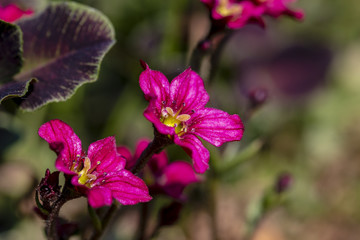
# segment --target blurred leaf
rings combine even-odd
[[[226,175],[239,167],[245,161],[250,159],[258,153],[263,145],[263,143],[260,139],[256,139],[258,140],[255,140],[251,143],[245,148],[236,155],[232,160],[224,162],[220,167],[219,165],[219,173],[222,174]]]
[[[15,142],[19,139],[19,136],[15,133],[8,130],[4,128],[0,127],[0,157],[1,155],[5,149]]]
[[[0,20],[0,82],[4,83],[9,81],[13,75],[19,72],[22,65],[21,46],[21,31],[18,26]]]
[[[17,26],[0,20],[0,83],[5,83],[0,86],[0,104],[6,97],[20,97],[24,95],[27,91],[31,78],[27,81],[19,82],[12,81],[12,76],[19,72],[23,62],[21,54],[22,50],[21,45],[21,36],[22,34],[20,28]]]
[[[33,78],[38,80],[33,86],[33,91],[25,98],[21,100],[20,107],[25,110],[34,110],[48,103],[62,101],[66,100],[71,97],[76,89],[84,83],[96,81],[98,74],[100,64],[105,54],[115,42],[115,35],[112,25],[109,21],[103,14],[92,8],[71,2],[64,3],[52,3],[40,14],[33,18],[21,20],[18,23],[23,32],[24,46],[23,45],[25,59],[24,66],[21,72],[15,76],[15,80],[23,82]]]

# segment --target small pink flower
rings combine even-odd
[[[158,154],[154,154],[148,162],[147,166],[149,171],[145,171],[145,180],[150,180],[149,188],[151,193],[154,194],[158,193],[167,195],[174,198],[183,200],[185,198],[182,193],[185,187],[192,183],[200,181],[199,177],[194,173],[192,166],[188,162],[182,161],[176,161],[169,163],[168,158],[164,150]],[[125,147],[121,146],[117,148],[118,152],[126,158],[128,164],[125,168],[129,169],[133,167],[136,161],[143,151],[148,145],[150,141],[145,139],[139,141],[136,147],[134,156],[131,156],[131,152]]]
[[[254,8],[255,10],[255,5],[249,0],[245,1],[239,0],[201,0],[209,9],[211,13],[211,17],[215,22],[219,24],[223,24],[227,25],[230,29],[237,29],[242,27],[252,20],[253,14]]]
[[[257,5],[255,15],[257,15],[257,17],[261,17],[261,15],[265,14],[276,18],[285,15],[292,17],[299,20],[303,19],[304,15],[304,14],[302,10],[298,10],[296,11],[292,10],[287,6],[291,3],[297,1],[295,0],[254,0]]]
[[[144,112],[144,116],[152,123],[159,133],[166,135],[176,144],[180,146],[190,155],[193,160],[195,171],[199,173],[204,173],[208,168],[209,152],[198,138],[199,137],[218,147],[226,142],[233,141],[239,141],[242,137],[244,128],[239,115],[231,115],[221,110],[205,107],[209,97],[204,87],[203,81],[200,76],[189,68],[175,78],[170,84],[166,77],[161,72],[152,70],[146,65],[144,70],[140,76],[140,86],[149,104],[147,108]]]
[[[76,188],[80,192],[87,196],[89,204],[95,208],[111,204],[114,198],[124,205],[130,205],[151,200],[148,189],[143,180],[135,176],[129,171],[124,169],[127,161],[116,151],[115,137],[108,137],[97,141],[91,144],[88,149],[87,156],[82,150],[81,141],[70,126],[60,120],[51,120],[41,126],[38,132],[41,137],[48,142],[51,149],[56,152],[58,156],[55,165],[58,170],[62,171],[65,175],[72,176],[71,182]]]
[[[17,5],[14,4],[10,4],[4,7],[0,6],[0,19],[4,21],[12,23],[21,18],[25,16],[28,16],[33,14],[34,13],[33,10],[29,9],[25,10],[20,9]]]
[[[283,15],[287,15],[295,18],[301,20],[304,15],[301,10],[295,11],[289,9],[288,4],[297,0],[201,0],[209,9],[211,13],[211,18],[218,24],[223,24],[227,26],[231,29],[237,29],[242,27],[250,22],[256,22],[261,25],[264,25],[262,17],[264,15],[268,15],[276,18]]]

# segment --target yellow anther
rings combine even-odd
[[[84,165],[83,169],[79,172],[78,173],[79,178],[78,181],[79,183],[84,185],[89,182],[95,180],[96,180],[96,176],[93,174],[90,173],[94,170],[89,168],[91,168],[91,162],[89,158],[87,157],[85,157],[83,165]]]
[[[240,4],[234,3],[230,4],[228,0],[220,0],[219,4],[216,9],[216,10],[221,16],[225,17],[237,15],[240,15],[242,11],[242,7]]]

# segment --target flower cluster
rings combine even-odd
[[[0,19],[4,21],[12,23],[13,22],[23,17],[24,16],[29,16],[33,14],[34,13],[32,9],[23,10],[16,5],[14,4],[10,4],[6,6],[4,6],[4,7],[0,5]]]
[[[283,15],[286,15],[294,18],[300,20],[305,16],[301,10],[291,10],[288,6],[288,4],[296,0],[201,0],[209,9],[211,13],[211,18],[218,24],[226,25],[232,29],[237,29],[242,27],[246,24],[250,22],[257,22],[261,25],[264,25],[262,17],[264,15],[268,15],[276,18]]]
[[[125,205],[129,205],[148,201],[152,198],[149,195],[147,187],[143,180],[134,175],[129,171],[125,169],[126,161],[117,151],[114,137],[108,137],[97,141],[91,144],[88,149],[87,154],[83,152],[80,139],[74,132],[72,128],[65,123],[59,120],[51,120],[41,126],[38,133],[42,138],[48,142],[51,149],[58,154],[55,165],[57,169],[65,174],[65,176],[71,178],[71,182],[77,191],[87,196],[89,204],[95,208],[107,205],[112,205],[113,198]]]
[[[176,144],[180,146],[190,155],[193,160],[195,171],[199,173],[204,173],[209,167],[209,152],[198,138],[199,137],[218,147],[226,142],[233,141],[239,141],[242,137],[244,129],[241,119],[238,115],[231,115],[221,110],[205,107],[210,98],[204,87],[204,83],[200,76],[189,68],[175,78],[170,84],[166,77],[161,72],[152,70],[144,63],[145,70],[140,74],[140,86],[149,104],[147,108],[144,112],[144,116],[151,122],[159,133],[168,136]]]

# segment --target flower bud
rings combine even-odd
[[[291,174],[289,173],[282,173],[278,178],[275,185],[275,192],[279,194],[280,194],[288,190],[291,186],[293,182],[293,178]]]
[[[61,186],[59,184],[59,171],[56,171],[52,173],[51,174],[49,169],[47,169],[45,173],[45,176],[41,181],[37,188],[37,191],[40,196],[40,200],[42,201],[43,205],[44,208],[49,209],[52,203],[56,201],[60,195],[60,190]]]

